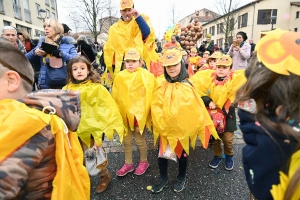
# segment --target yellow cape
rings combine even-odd
[[[198,93],[202,96],[208,96],[211,98],[218,108],[222,109],[228,99],[230,104],[234,102],[235,100],[237,90],[246,82],[246,78],[244,75],[244,70],[238,70],[234,72],[231,72],[230,78],[228,78],[224,85],[220,84],[219,85],[215,84],[213,76],[214,76],[215,70],[201,70],[203,71],[199,71],[193,76],[191,78],[194,82],[195,87]]]
[[[289,170],[288,175],[287,175],[282,172],[280,172],[280,184],[272,186],[271,193],[274,199],[275,200],[280,200],[284,199],[285,193],[288,186],[296,171],[299,170],[300,166],[300,150],[299,150],[291,156],[291,161]],[[299,200],[300,198],[300,186],[299,184],[296,188],[295,192],[292,196],[292,199],[290,200]]]
[[[104,58],[106,66],[114,78],[116,74],[120,72],[121,67],[124,55],[129,48],[134,48],[138,50],[146,64],[150,72],[151,61],[158,62],[159,58],[158,54],[155,51],[156,47],[154,30],[148,16],[142,14],[142,18],[143,17],[150,28],[150,35],[143,41],[141,32],[139,27],[134,18],[129,22],[125,22],[121,19],[116,23],[109,28],[108,39],[104,47]],[[115,69],[113,74],[112,65],[115,64]]]
[[[153,92],[156,86],[156,80],[153,74],[146,70],[140,67],[138,67],[136,71],[131,73],[127,70],[121,71],[115,78],[112,91],[112,95],[122,115],[124,124],[127,126],[128,122],[131,130],[134,130],[134,116],[139,124],[140,133],[142,133],[146,124],[150,129],[151,125],[151,119],[148,117],[149,115]]]
[[[154,143],[160,135],[162,147],[164,150],[169,142],[172,151],[173,150],[179,158],[183,149],[176,151],[177,143],[180,143],[185,152],[189,155],[189,149],[190,139],[193,148],[195,148],[197,135],[201,141],[204,148],[207,148],[210,135],[211,133],[217,140],[219,138],[212,121],[204,105],[202,100],[193,87],[193,86],[188,83],[170,83],[165,81],[156,89],[151,107],[151,113],[153,124]]]
[[[86,169],[83,165],[83,153],[79,142],[76,133],[70,132],[68,134],[69,141],[72,148],[70,149],[64,130],[65,127],[61,119],[55,115],[49,115],[35,109],[27,107],[26,105],[17,101],[8,99],[0,101],[0,121],[1,127],[6,127],[1,130],[0,139],[0,153],[1,151],[0,162],[1,162],[33,136],[50,123],[52,132],[55,136],[56,147],[55,156],[57,167],[57,172],[53,182],[52,200],[63,199],[86,200],[90,199],[90,180]],[[25,134],[19,134],[21,133],[27,133]]]
[[[76,132],[82,141],[88,146],[90,146],[90,135],[92,134],[94,138],[97,145],[102,145],[102,136],[104,132],[109,140],[113,140],[113,135],[117,132],[120,137],[120,141],[122,142],[125,129],[122,121],[122,117],[116,105],[107,89],[99,83],[92,83],[91,80],[83,83],[77,84],[70,83],[63,88],[65,90],[80,91],[80,100],[82,113],[80,123],[78,128]]]

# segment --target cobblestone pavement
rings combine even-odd
[[[169,161],[169,178],[170,182],[168,187],[158,194],[153,194],[145,188],[150,185],[154,184],[159,177],[159,173],[157,163],[157,156],[158,152],[157,148],[153,143],[153,137],[151,133],[147,132],[146,136],[148,144],[148,158],[150,166],[145,174],[141,176],[137,176],[132,173],[127,174],[125,177],[117,177],[116,172],[124,163],[124,157],[123,148],[117,137],[112,141],[105,141],[103,145],[108,153],[109,163],[108,168],[113,177],[111,182],[106,191],[100,194],[95,193],[94,191],[99,181],[99,176],[92,177],[91,200],[107,200],[105,199],[128,200],[150,199],[157,200],[194,200],[198,199],[213,200],[249,200],[249,191],[245,180],[243,167],[241,160],[241,152],[244,145],[241,132],[236,130],[234,139],[235,143],[234,148],[235,154],[234,158],[235,162],[235,166],[233,170],[229,172],[224,169],[224,159],[216,170],[211,169],[207,166],[213,156],[213,149],[211,146],[206,150],[200,147],[200,143],[198,140],[195,150],[191,150],[188,161],[187,179],[188,181],[186,189],[179,193],[173,192],[173,184],[176,178],[178,170],[178,164],[173,161]],[[133,144],[133,159],[136,168],[139,161],[139,153],[136,146]]]

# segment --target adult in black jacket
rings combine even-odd
[[[214,44],[212,40],[211,42],[211,36],[212,35],[208,34],[207,33],[206,38],[205,51],[209,51],[210,53],[210,55],[212,55],[214,51]]]
[[[94,62],[96,58],[95,53],[92,47],[88,42],[86,37],[84,35],[80,35],[77,40],[77,48],[78,53],[80,52],[82,56],[85,56],[91,63]]]

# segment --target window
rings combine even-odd
[[[220,32],[220,24],[217,24],[217,34],[221,33]]]
[[[3,20],[3,25],[6,26],[11,26],[11,22]]]
[[[55,0],[51,0],[51,8],[55,9]]]
[[[55,15],[56,14],[52,12],[52,18],[55,19],[56,19]]]
[[[203,38],[205,38],[207,33],[207,29],[204,29],[203,32]]]
[[[277,18],[277,9],[269,9],[267,10],[258,10],[258,15],[257,24],[271,24],[271,16],[276,16]],[[273,24],[276,24],[276,19],[274,19],[273,22]]]
[[[47,14],[46,16],[49,20],[50,16],[50,12],[47,8],[46,10],[46,12]]]
[[[230,25],[229,29],[231,32],[234,28],[234,18],[231,18],[230,21],[229,25]]]
[[[222,23],[224,22],[220,23],[220,33],[224,33],[224,23]]]
[[[218,47],[222,47],[223,45],[223,38],[221,38],[217,40],[217,43]]]
[[[0,0],[0,13],[3,12],[4,14],[4,11],[3,0]]]
[[[215,34],[215,26],[210,27],[212,28],[212,32],[211,33],[213,37]]]
[[[298,32],[298,28],[294,28],[294,32]]]
[[[21,11],[21,7],[19,3],[19,0],[13,0],[13,4],[14,16],[15,18],[22,19]]]
[[[297,11],[296,14],[296,19],[300,18],[299,17],[299,11]],[[1,8],[0,10],[1,12]],[[1,5],[0,4],[0,6],[1,6]]]
[[[44,32],[39,30],[35,30],[35,37],[38,37],[45,36]]]
[[[238,28],[240,28],[247,27],[248,15],[248,13],[246,13],[238,17]]]
[[[17,24],[16,23],[16,28],[21,28],[27,31],[30,36],[31,36],[31,28]]]
[[[51,5],[50,4],[49,0],[45,0],[45,4],[47,5]]]
[[[31,12],[29,8],[29,4],[28,0],[23,0],[23,4],[25,17],[25,21],[27,22],[31,22]]]
[[[38,17],[41,17],[39,10],[40,10],[40,5],[36,3],[36,13]]]

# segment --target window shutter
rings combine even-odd
[[[244,17],[244,27],[247,27],[248,15],[248,13],[246,13]]]
[[[277,9],[273,9],[272,12],[272,16],[276,16],[277,17]],[[276,19],[275,19],[273,24],[276,24],[277,18]]]
[[[241,16],[238,16],[238,30],[241,26],[240,27],[241,22]]]
[[[262,10],[258,10],[258,13],[257,24],[262,24],[262,20],[263,12]]]

